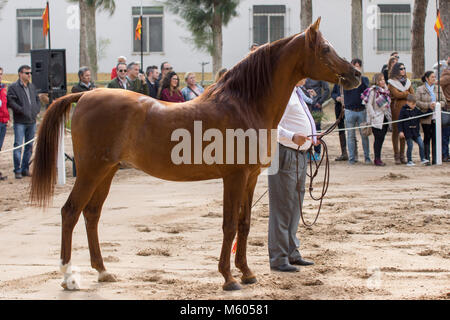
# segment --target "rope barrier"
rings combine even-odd
[[[413,117],[410,117],[406,119],[392,121],[379,123],[381,125],[389,124],[407,121],[418,118],[429,116],[433,114],[435,112],[431,112],[425,114]],[[378,125],[378,123],[374,123],[376,124],[372,124],[363,126],[348,128],[344,128],[335,130],[333,130],[337,132],[342,131],[346,131],[371,127],[374,125]],[[320,130],[319,132],[321,132]]]
[[[431,112],[425,114],[405,119],[388,122],[379,123],[382,125],[387,124],[389,124],[396,123],[405,121],[409,121],[409,120],[428,116],[433,114],[433,112]],[[0,151],[0,154],[16,150],[17,149],[21,148],[30,143],[34,142],[36,138],[33,138],[33,139],[19,146],[9,149],[2,151]],[[345,131],[359,129],[370,127],[374,126],[372,125],[365,125],[367,126],[363,126],[348,128],[338,129],[333,131],[339,132],[340,131]],[[450,112],[445,111],[441,111],[441,113],[450,114]],[[71,130],[66,128],[66,131],[71,134]],[[323,131],[318,131],[319,133]]]
[[[31,143],[35,141],[36,139],[36,137],[19,146],[9,149],[1,151],[0,150],[0,154],[10,152],[23,147],[26,145]],[[71,133],[70,129],[65,129],[70,133]]]
[[[16,150],[17,149],[21,148],[26,145],[33,142],[36,138],[34,138],[21,145],[7,150],[1,151],[0,150],[0,154]]]

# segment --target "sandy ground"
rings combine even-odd
[[[12,170],[12,153],[0,154],[0,171],[10,176],[8,180],[0,182],[0,299],[302,299],[450,299],[450,222],[449,209],[450,165],[408,167],[394,165],[389,134],[383,150],[386,167],[382,168],[362,164],[350,165],[332,161],[338,154],[338,135],[334,133],[326,139],[329,146],[331,163],[331,181],[318,223],[309,229],[300,224],[298,231],[303,256],[314,261],[314,266],[301,268],[299,273],[287,274],[271,271],[268,262],[267,237],[268,213],[268,196],[263,197],[253,210],[252,223],[248,244],[248,261],[258,280],[256,284],[244,285],[241,291],[225,293],[222,289],[223,279],[217,268],[222,239],[222,184],[220,180],[188,183],[176,183],[159,180],[133,169],[119,170],[103,209],[99,230],[102,251],[107,269],[119,278],[117,283],[97,283],[97,271],[90,268],[88,245],[82,217],[75,230],[73,240],[72,263],[78,267],[81,274],[81,290],[74,292],[65,291],[60,286],[62,276],[59,272],[60,226],[60,208],[66,199],[75,180],[71,176],[71,163],[67,162],[68,180],[66,186],[58,186],[53,205],[45,212],[28,206],[29,179],[14,180]],[[306,218],[311,222],[318,204],[307,197],[305,203]],[[267,188],[267,176],[260,176],[254,198],[259,198]],[[4,150],[12,146],[13,130],[9,127]],[[233,274],[240,279],[240,271],[233,266]],[[66,138],[67,149],[70,154],[70,139]],[[414,160],[418,161],[418,149],[414,150]]]

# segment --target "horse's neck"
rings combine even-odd
[[[290,43],[283,47],[284,51],[280,55],[274,68],[271,94],[269,95],[265,110],[267,118],[272,125],[272,128],[276,128],[284,113],[288,102],[297,82],[303,78],[303,57],[299,54],[304,47],[304,36],[299,36],[292,39]]]

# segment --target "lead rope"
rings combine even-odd
[[[329,178],[330,174],[329,163],[328,149],[326,144],[324,140],[322,140],[323,137],[329,134],[338,126],[339,122],[343,119],[345,112],[345,105],[344,98],[343,87],[341,83],[341,77],[339,77],[340,94],[342,98],[342,105],[341,112],[339,116],[333,124],[322,134],[310,135],[307,137],[319,136],[319,143],[322,145],[323,149],[321,160],[318,163],[314,156],[311,160],[311,156],[313,151],[313,144],[307,151],[307,155],[308,153],[310,158],[309,165],[309,175],[307,172],[306,175],[310,178],[309,189],[309,193],[312,199],[316,201],[320,201],[318,210],[316,216],[314,220],[311,224],[306,223],[304,216],[302,207],[301,192],[299,188],[297,189],[299,200],[300,215],[302,222],[306,227],[310,227],[314,225],[318,219],[320,213],[323,200],[327,192],[329,184]],[[317,198],[314,197],[312,193],[313,189],[313,185],[314,179],[317,175],[320,167],[325,158],[325,169],[321,195]],[[299,177],[298,168],[299,161],[300,145],[297,149],[296,158],[296,163],[297,185]],[[312,165],[314,160],[315,168],[314,173]]]

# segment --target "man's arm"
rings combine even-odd
[[[322,91],[319,98],[318,102],[321,106],[327,100],[330,94],[330,91],[328,83],[325,81],[320,81],[320,83]]]
[[[7,102],[8,108],[10,108],[15,112],[22,114],[24,114],[24,110],[22,106],[19,103],[18,95],[17,94],[14,86],[10,86],[8,89],[7,96]]]

